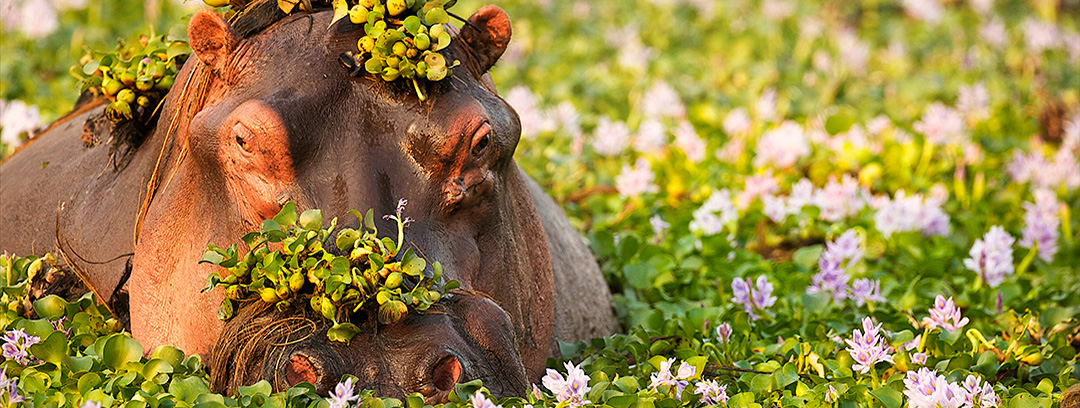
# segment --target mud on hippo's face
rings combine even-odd
[[[378,395],[402,398],[412,392],[422,393],[428,403],[444,402],[456,383],[480,378],[493,393],[504,395],[517,394],[528,385],[519,355],[514,347],[512,329],[505,313],[484,295],[458,292],[450,295],[436,307],[422,313],[414,312],[399,322],[386,326],[380,326],[368,321],[360,322],[364,330],[348,344],[329,341],[326,334],[331,323],[306,308],[291,308],[282,312],[256,301],[243,304],[237,316],[228,322],[210,358],[211,384],[216,389],[228,389],[266,379],[277,389],[284,389],[305,381],[315,385],[317,392],[326,393],[346,374],[357,376],[360,389],[375,390]]]

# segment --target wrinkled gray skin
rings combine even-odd
[[[511,32],[504,12],[492,6],[479,10],[443,54],[447,60],[462,62],[445,81],[423,84],[429,99],[422,104],[404,81],[388,84],[368,76],[348,77],[337,56],[356,47],[358,28],[342,21],[330,27],[330,11],[288,16],[243,37],[210,11],[195,14],[188,29],[194,54],[179,74],[156,125],[142,140],[95,134],[100,143],[88,148],[79,140],[84,122],[102,114],[102,101],[85,103],[0,166],[1,250],[24,255],[59,250],[101,299],[120,303],[127,294],[132,333],[148,350],[166,343],[192,353],[209,354],[224,326],[215,316],[223,292],[198,293],[214,266],[196,263],[208,243],[227,245],[275,214],[285,202],[294,201],[300,210],[317,207],[349,224],[346,210],[374,208],[377,213],[392,214],[399,198],[409,199],[405,214],[415,219],[405,236],[425,257],[442,262],[448,278],[460,280],[465,290],[486,294],[499,313],[471,314],[449,308],[457,324],[422,315],[415,320],[455,340],[463,382],[487,372],[521,374],[530,382],[538,382],[556,339],[567,341],[609,334],[617,329],[608,290],[590,252],[551,199],[511,159],[521,131],[517,115],[496,93],[486,73],[506,48]],[[394,337],[392,329],[349,346],[371,344],[372,358],[394,361],[406,354],[440,372],[437,348]],[[512,348],[496,358],[476,351],[476,337],[461,336],[461,327],[473,327],[499,338],[488,343]],[[386,395],[431,389],[431,384],[395,380],[394,384],[369,384]],[[378,341],[404,341],[404,349],[379,349]],[[520,384],[509,384],[505,394],[523,394]],[[359,367],[361,362],[345,360],[343,366]],[[395,232],[388,221],[379,230]]]

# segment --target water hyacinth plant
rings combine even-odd
[[[516,397],[491,396],[478,382],[459,384],[445,406],[782,407],[1064,406],[1077,392],[1080,300],[1080,164],[1080,12],[1073,1],[914,0],[871,2],[636,0],[615,2],[506,0],[497,2],[511,17],[515,37],[490,75],[523,123],[516,162],[556,199],[591,245],[612,291],[625,332],[606,338],[557,345],[562,356],[549,362],[550,375]],[[36,305],[14,300],[23,289],[8,279],[4,332],[21,328],[42,341],[26,348],[28,363],[5,358],[8,397],[32,406],[60,400],[73,407],[88,401],[116,407],[144,393],[176,405],[218,402],[230,406],[323,404],[324,399],[302,387],[274,394],[266,383],[243,388],[230,397],[205,394],[195,360],[156,353],[137,359],[145,368],[154,358],[169,361],[174,370],[142,389],[148,371],[110,363],[82,340],[66,343],[73,364],[51,353],[64,335],[26,315]],[[81,38],[66,31],[79,13],[65,10],[55,35],[0,21],[6,36],[0,54],[26,56],[2,59],[1,99],[24,101],[2,124],[5,143],[24,142],[33,105],[47,122],[63,113],[75,84],[41,80],[54,64],[61,75],[82,50],[59,62],[53,53],[26,52],[37,41],[59,50]],[[86,300],[65,309],[72,338],[93,333],[117,344],[128,344]],[[347,386],[335,395],[343,406],[423,406],[421,396],[389,401]],[[23,275],[36,260],[10,258],[6,274]],[[455,8],[476,9],[480,3],[462,1]],[[14,63],[30,60],[43,74]]]

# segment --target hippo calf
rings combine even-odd
[[[216,311],[224,296],[222,289],[199,293],[214,266],[198,263],[208,243],[231,243],[293,201],[299,210],[322,208],[327,218],[348,219],[347,210],[373,208],[377,214],[392,214],[399,198],[409,199],[409,244],[428,259],[441,261],[446,278],[459,281],[466,293],[482,294],[481,299],[464,296],[438,314],[414,316],[397,326],[369,330],[346,347],[322,341],[324,325],[316,319],[307,340],[259,340],[272,354],[248,358],[246,348],[235,347],[236,356],[219,355],[215,379],[226,388],[267,377],[280,387],[302,379],[326,385],[341,373],[353,373],[371,387],[395,394],[423,391],[431,399],[449,382],[501,378],[501,395],[522,395],[527,382],[538,382],[556,343],[610,334],[617,329],[609,291],[590,251],[559,208],[512,160],[522,131],[515,111],[498,95],[487,73],[506,49],[511,33],[508,15],[494,6],[477,10],[441,54],[456,65],[444,80],[420,84],[428,100],[419,100],[410,83],[385,81],[373,75],[350,75],[339,56],[355,51],[364,29],[346,19],[333,22],[333,11],[319,0],[314,10],[285,14],[274,0],[253,0],[229,23],[209,9],[192,15],[188,28],[192,55],[181,69],[156,118],[140,135],[121,137],[86,126],[102,117],[106,98],[87,99],[0,166],[1,227],[0,250],[26,255],[58,250],[100,300],[129,306],[132,335],[148,350],[165,343],[209,356],[218,342],[248,342],[247,333],[218,321]],[[306,311],[274,312],[252,310],[249,319],[254,327],[274,328],[277,322],[304,321]],[[388,221],[380,221],[380,231],[395,231]]]

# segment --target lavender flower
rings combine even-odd
[[[681,363],[674,376],[671,372],[671,366],[674,361],[665,359],[660,362],[659,370],[651,375],[650,380],[650,388],[655,391],[657,387],[666,385],[675,387],[675,392],[676,399],[681,399],[681,395],[684,388],[689,385],[689,381],[696,373],[696,368],[685,362]]]
[[[19,395],[17,387],[18,383],[18,376],[9,378],[6,375],[6,369],[0,371],[0,401],[6,398],[6,402],[4,406],[12,406],[24,400],[23,396]]]
[[[752,289],[750,279],[736,278],[732,281],[733,302],[743,305],[745,310],[754,321],[758,316],[753,312],[756,310],[764,310],[773,305],[777,299],[772,293],[774,288],[773,286],[764,275],[759,275]]]
[[[659,187],[654,183],[655,175],[652,171],[650,163],[645,158],[638,158],[633,167],[623,165],[621,173],[615,177],[615,181],[616,189],[621,197],[636,197],[645,193],[654,193],[659,191]]]
[[[917,132],[922,133],[925,137],[927,142],[936,145],[959,142],[963,135],[963,120],[958,112],[946,106],[940,102],[935,102],[925,110],[920,120],[913,125],[913,129]]]
[[[948,383],[944,376],[936,375],[938,374],[934,371],[924,367],[917,371],[908,371],[904,383],[906,388],[904,393],[908,398],[908,406],[911,408],[936,408],[942,395],[948,387]]]
[[[785,121],[778,127],[765,132],[759,140],[755,149],[754,166],[762,167],[770,165],[776,168],[787,168],[793,166],[797,160],[810,154],[810,149],[803,128],[795,122]]]
[[[723,120],[722,127],[725,133],[730,137],[734,137],[742,134],[748,131],[751,125],[751,120],[745,108],[739,108],[735,109],[728,113]]]
[[[696,384],[694,393],[700,395],[701,395],[701,403],[708,405],[717,405],[726,404],[729,398],[726,392],[726,385],[721,385],[715,380],[703,380]]]
[[[849,290],[849,297],[855,301],[857,306],[861,306],[866,303],[881,302],[887,300],[881,295],[880,280],[863,279],[856,279],[852,284]]]
[[[593,147],[598,154],[605,156],[614,156],[623,152],[629,142],[630,132],[625,123],[618,121],[614,122],[605,117],[600,119],[593,133],[594,140]]]
[[[3,335],[0,338],[4,343],[2,346],[2,353],[5,359],[13,360],[19,364],[25,366],[36,363],[37,359],[29,353],[29,347],[40,342],[40,337],[29,335],[22,329],[9,330]]]
[[[470,397],[470,401],[473,407],[474,408],[502,408],[502,405],[497,405],[492,401],[485,396],[479,390]]]
[[[1039,257],[1047,262],[1051,262],[1058,249],[1057,242],[1059,235],[1058,203],[1054,194],[1048,190],[1040,189],[1035,192],[1035,203],[1025,202],[1023,206],[1025,210],[1025,226],[1019,246],[1031,249],[1037,242]]]
[[[656,153],[663,149],[667,143],[667,132],[663,124],[657,120],[653,119],[645,119],[639,126],[633,141],[633,149],[641,153]]]
[[[585,404],[589,404],[590,401],[583,399],[590,389],[588,385],[590,378],[579,366],[575,366],[571,362],[567,361],[564,366],[567,370],[567,375],[565,378],[558,372],[551,369],[547,369],[547,374],[542,379],[543,385],[554,393],[558,403],[567,402],[569,407],[578,407]]]
[[[980,378],[973,375],[968,375],[961,385],[964,389],[966,398],[964,404],[969,407],[996,407],[1000,405],[1000,400],[989,383],[984,383]]]
[[[820,271],[812,277],[812,283],[805,291],[811,294],[823,292],[831,292],[835,302],[840,302],[847,298],[849,277],[846,272],[846,268],[859,261],[862,257],[861,240],[854,230],[848,230],[834,241],[828,242],[819,260]]]
[[[880,325],[874,326],[872,319],[869,316],[863,319],[863,330],[853,329],[853,339],[844,341],[850,346],[846,349],[851,355],[856,362],[852,368],[866,375],[876,363],[885,361],[892,363],[894,358],[889,354],[890,348],[884,340],[884,338],[879,335]]]
[[[732,201],[730,191],[726,189],[722,189],[713,193],[700,208],[693,212],[693,219],[689,224],[689,229],[694,232],[700,233],[704,235],[713,235],[722,231],[725,225],[735,223],[738,218],[738,213],[736,208]]]
[[[725,322],[716,328],[716,334],[721,343],[729,343],[733,330],[729,323]]]
[[[912,363],[921,365],[925,365],[928,355],[922,352],[918,352],[911,355],[911,359]]]
[[[935,300],[934,308],[929,309],[930,317],[923,317],[923,324],[930,328],[934,328],[941,327],[950,332],[960,329],[968,323],[969,319],[962,317],[961,312],[955,305],[952,296],[947,299],[940,295],[938,295]]]
[[[350,402],[357,400],[359,397],[355,392],[355,388],[353,382],[353,378],[349,377],[344,383],[338,383],[335,387],[334,391],[330,393],[328,400],[330,408],[344,408],[348,407]]]
[[[1000,226],[993,226],[982,239],[976,240],[970,251],[970,258],[964,260],[964,265],[979,274],[980,278],[991,287],[998,287],[1005,277],[1014,273],[1012,246],[1016,240]]]
[[[521,137],[525,140],[530,140],[535,138],[540,132],[541,128],[542,116],[537,105],[537,95],[527,87],[518,85],[506,93],[505,101],[514,108],[519,117],[521,126]]]

